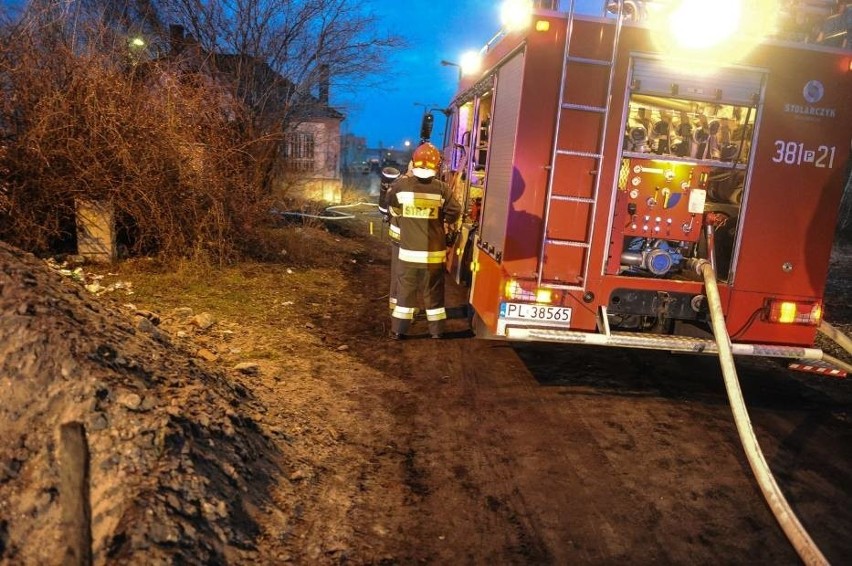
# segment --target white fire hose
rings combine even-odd
[[[328,206],[323,210],[327,213],[317,214],[295,211],[281,211],[274,209],[270,212],[283,216],[288,216],[326,220],[343,220],[356,218],[356,215],[352,213],[341,212],[339,209],[360,207],[359,206],[377,207],[377,203],[359,201],[355,203]]]
[[[699,275],[703,276],[713,331],[718,348],[723,377],[737,430],[751,468],[767,503],[786,535],[805,564],[810,565],[827,565],[828,562],[793,512],[776,482],[759,446],[743,399],[733,358],[730,339],[727,330],[714,271],[710,263],[705,260],[692,260],[691,264]]]
[[[852,355],[852,340],[836,328],[824,320],[822,320],[817,330],[824,334]],[[848,373],[852,374],[852,365],[846,363],[834,357],[824,354],[823,359],[835,366],[844,370]]]

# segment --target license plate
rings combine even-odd
[[[566,326],[570,324],[572,309],[568,307],[551,306],[521,303],[501,303],[500,312],[500,317],[512,321],[519,321],[535,323],[543,323],[549,325],[555,325]]]

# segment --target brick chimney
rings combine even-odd
[[[185,31],[183,26],[178,24],[171,24],[169,27],[169,44],[171,53],[176,54],[180,53],[182,51],[185,44]]]
[[[330,72],[328,64],[322,64],[319,68],[319,100],[322,105],[329,106],[329,92]]]

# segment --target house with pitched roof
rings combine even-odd
[[[170,32],[172,56],[182,55],[197,58],[202,55],[204,68],[221,84],[228,84],[235,96],[247,106],[259,131],[280,133],[284,136],[277,145],[275,158],[268,161],[268,170],[263,173],[264,182],[273,194],[283,197],[299,196],[307,199],[337,203],[341,200],[342,181],[341,160],[341,123],[345,116],[329,104],[330,77],[327,66],[320,66],[315,95],[310,89],[297,85],[273,69],[267,62],[255,57],[242,54],[202,53],[190,36],[185,35],[181,26],[171,26]]]

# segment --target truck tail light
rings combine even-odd
[[[504,288],[504,296],[508,301],[519,300],[533,302],[543,304],[551,304],[555,300],[556,296],[552,289],[537,287],[535,281],[523,281],[515,279],[510,279],[506,281]]]
[[[774,299],[769,299],[766,303],[765,316],[768,321],[772,323],[789,324],[802,324],[815,326],[819,324],[822,316],[822,308],[820,303],[810,301],[802,302]]]
[[[536,290],[536,303],[546,303],[548,304],[552,302],[553,295],[552,290],[540,288]]]

